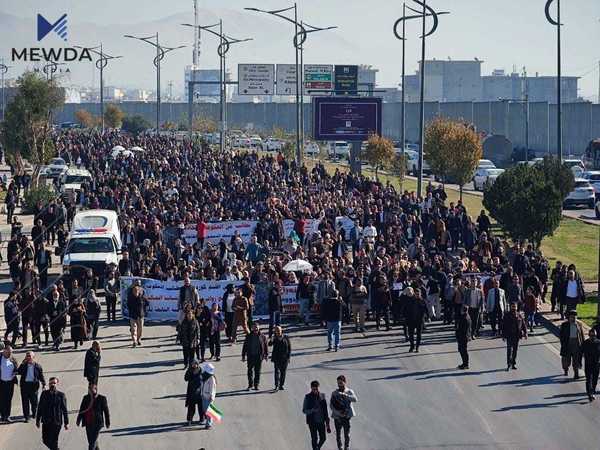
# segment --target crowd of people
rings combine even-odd
[[[274,389],[283,390],[293,346],[281,327],[284,286],[295,285],[298,310],[292,319],[301,324],[327,327],[327,351],[343,351],[342,324],[354,324],[343,332],[365,333],[372,318],[376,329],[401,327],[413,353],[426,344],[421,335],[431,321],[454,327],[464,370],[469,369],[468,342],[479,337],[488,323],[491,335],[507,341],[507,370],[516,370],[518,343],[539,326],[539,304],[548,301],[567,320],[560,335],[565,376],[572,365],[577,379],[583,353],[590,379],[588,394],[592,400],[598,375],[598,344],[586,344],[573,312],[585,298],[582,280],[575,266],[557,262],[552,271],[540,250],[525,242],[510,242],[495,232],[485,211],[469,211],[461,201],[449,202],[443,189],[429,185],[423,199],[412,192],[400,192],[391,184],[337,170],[331,174],[321,163],[300,167],[281,156],[229,150],[222,153],[205,144],[166,136],[146,135],[132,136],[116,131],[96,132],[62,131],[52,137],[57,154],[88,169],[93,176],[78,193],[37,204],[30,238],[13,212],[23,186],[18,178],[9,182],[7,200],[13,227],[6,254],[14,287],[4,303],[6,352],[20,340],[23,347],[33,344],[49,347],[58,352],[64,344],[64,332],[69,325],[74,349],[97,337],[101,311],[100,293],[105,296],[107,324],[116,321],[120,277],[129,276],[182,282],[178,304],[179,314],[175,338],[182,347],[189,422],[198,406],[202,422],[210,426],[209,408],[216,394],[215,364],[220,360],[222,339],[235,345],[240,327],[243,334],[242,357],[248,363],[248,389],[259,389],[262,362],[268,358],[270,346],[275,370]],[[119,265],[109,265],[104,273],[65,271],[49,284],[48,271],[56,258],[62,260],[74,214],[81,208],[116,210],[122,232],[123,252]],[[321,448],[328,415],[315,381],[303,406],[311,431],[313,448]],[[141,346],[146,302],[141,284],[135,283],[120,301],[128,305],[132,346]],[[214,243],[207,238],[208,223],[236,220],[256,221],[256,228],[248,242],[238,234]],[[230,280],[221,303],[208,304],[191,284],[191,280]],[[264,337],[254,316],[256,285],[268,284],[269,335]],[[349,446],[349,421],[334,417],[339,449]],[[292,260],[305,260],[313,269],[309,271],[287,271],[283,267]],[[112,147],[143,147],[143,153],[112,156]],[[284,219],[295,223],[289,235],[284,232]],[[187,240],[185,231],[194,229],[197,239]],[[340,442],[340,429],[346,436],[345,447]],[[337,379],[344,393],[345,378]],[[6,378],[3,369],[0,388]]]

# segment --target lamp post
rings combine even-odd
[[[52,81],[54,73],[58,70],[58,66],[61,65],[65,65],[65,63],[58,63],[54,61],[49,62],[43,66],[42,70],[44,74],[45,74],[48,81]]]
[[[293,24],[294,26],[294,37],[293,42],[295,50],[296,82],[296,159],[299,166],[302,162],[302,152],[300,138],[300,111],[299,113],[300,104],[299,71],[299,51],[306,38],[306,30],[302,24],[303,23],[298,22],[298,10],[297,5],[295,2],[293,6],[287,8],[276,10],[264,10],[257,8],[243,8],[246,10],[268,14],[282,19]],[[282,14],[282,13],[294,10],[294,18],[288,17]],[[300,39],[297,38],[300,33],[304,39],[300,38]]]
[[[4,121],[5,111],[5,76],[8,71],[10,67],[4,64],[4,59],[2,59],[0,63],[0,69],[1,87],[2,91],[1,98],[1,114],[0,119]]]
[[[219,44],[217,48],[217,52],[220,60],[220,73],[219,77],[220,93],[220,150],[224,151],[226,136],[226,106],[227,102],[226,97],[227,93],[226,90],[227,79],[226,81],[226,55],[229,50],[231,45],[249,41],[253,38],[237,39],[227,36],[223,32],[223,28],[222,19],[218,23],[205,26],[198,26],[190,24],[182,24],[182,26],[193,27],[199,30],[203,30],[208,32],[219,38]],[[190,113],[189,124],[191,134],[192,118]],[[212,30],[219,25],[219,32]]]
[[[100,71],[100,111],[101,127],[101,131],[104,132],[105,125],[104,114],[104,81],[103,74],[104,68],[108,65],[108,61],[121,58],[123,56],[112,56],[108,54],[103,51],[103,45],[101,42],[99,46],[93,47],[89,47],[73,46],[76,48],[86,49],[90,51],[99,56],[95,63],[96,68]]]
[[[338,28],[337,26],[322,27],[318,27],[302,22],[301,23],[300,32],[294,36],[294,47],[298,46],[300,50],[300,71],[296,73],[296,86],[297,90],[299,84],[300,91],[300,146],[303,151],[304,147],[304,137],[305,133],[304,116],[304,81],[303,70],[304,72],[303,62],[304,44],[308,34],[322,31],[326,31]]]
[[[170,47],[162,46],[159,42],[159,37],[158,32],[154,35],[146,37],[138,37],[130,35],[124,35],[124,37],[138,40],[154,46],[156,50],[156,55],[153,60],[153,63],[156,69],[157,90],[156,91],[157,106],[156,121],[156,134],[159,135],[160,125],[160,118],[161,96],[160,80],[161,62],[167,53],[185,47],[185,45],[181,45],[176,47]]]
[[[403,15],[395,23],[393,29],[396,38],[402,41],[402,65],[401,84],[402,88],[401,103],[401,140],[402,150],[404,153],[405,139],[405,94],[405,67],[406,35],[406,21],[408,20],[417,19],[422,17],[422,13],[409,7],[408,9],[419,14],[417,15],[407,16],[406,13],[407,6],[403,2]],[[398,26],[402,23],[402,30],[401,35],[398,31]],[[447,12],[438,12],[437,15],[450,14]],[[432,13],[426,13],[427,16],[432,16]]]
[[[556,20],[550,15],[550,7],[555,0],[547,0],[545,7],[545,12],[546,18],[550,24],[556,26],[557,32],[557,155],[561,163],[563,159],[562,136],[562,85],[561,48],[561,28],[562,24],[560,22],[560,0],[556,0],[557,11]]]

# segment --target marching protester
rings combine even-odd
[[[14,388],[17,383],[17,375],[19,366],[12,353],[12,349],[10,345],[6,345],[3,350],[0,356],[0,421],[4,423],[10,423],[12,422],[11,418],[12,400],[14,392]]]
[[[562,366],[564,371],[564,375],[568,376],[570,366],[572,365],[574,373],[574,380],[579,379],[579,370],[581,366],[582,348],[584,340],[584,336],[582,323],[577,318],[577,311],[568,309],[567,314],[568,319],[560,325],[560,351]]]
[[[202,422],[203,417],[202,404],[202,372],[198,360],[194,358],[191,362],[184,375],[184,379],[187,383],[187,387],[185,405],[187,408],[187,424],[190,426],[194,417],[196,409],[198,410],[199,418]]]
[[[132,339],[132,347],[141,346],[142,344],[142,338],[144,323],[144,319],[147,306],[147,302],[140,284],[135,284],[128,293],[127,306],[129,315],[131,339]]]
[[[207,363],[202,366],[201,381],[201,394],[199,407],[201,407],[200,417],[200,424],[205,423],[206,429],[210,429],[212,426],[212,420],[211,415],[206,413],[210,406],[215,400],[217,392],[217,381],[215,375],[215,369],[213,364]]]
[[[499,281],[497,278],[493,278],[492,283],[492,288],[488,291],[486,301],[486,308],[493,336],[496,336],[498,332],[502,333],[503,314],[507,311],[507,304],[504,290],[499,287]]]
[[[43,391],[40,397],[36,417],[36,425],[39,429],[41,422],[42,426],[42,440],[48,449],[53,450],[59,450],[58,443],[60,432],[64,424],[64,430],[68,430],[69,421],[66,396],[56,388],[59,382],[57,377],[51,377],[48,382],[49,389]]]
[[[327,328],[327,338],[328,344],[327,351],[331,351],[333,348],[337,352],[340,348],[342,324],[343,312],[345,305],[339,296],[334,284],[327,274],[327,282],[326,293],[322,304],[320,305],[322,317],[326,324]]]
[[[25,358],[17,370],[20,377],[20,389],[24,418],[27,423],[30,417],[36,417],[38,402],[38,393],[40,385],[44,391],[46,384],[42,366],[35,361],[35,354],[31,351],[27,351]]]
[[[268,359],[268,350],[267,339],[261,332],[258,323],[254,322],[252,326],[252,331],[248,334],[247,334],[243,344],[242,353],[242,362],[247,360],[248,392],[253,388],[257,390],[259,389],[262,361]]]
[[[457,368],[462,370],[469,369],[468,341],[472,339],[472,333],[471,329],[472,325],[471,317],[469,313],[468,307],[464,306],[461,310],[461,314],[456,319],[456,328],[455,333],[457,341],[459,353],[463,362]]]
[[[312,450],[320,450],[326,441],[326,432],[331,434],[330,422],[326,398],[324,394],[319,391],[320,384],[316,379],[309,384],[311,389],[309,393],[304,396],[302,411],[306,418],[306,422],[310,431]]]
[[[239,288],[235,290],[235,295],[232,306],[234,314],[230,340],[230,342],[235,343],[237,339],[237,329],[241,326],[246,336],[248,335],[250,331],[248,327],[248,315],[250,307],[250,303],[248,299],[242,295],[242,291]]]
[[[100,345],[98,341],[93,341],[90,348],[86,351],[84,367],[84,377],[87,379],[88,383],[96,385],[98,384],[100,366],[101,362],[101,349]]]
[[[509,312],[504,315],[502,329],[502,338],[506,341],[507,349],[507,366],[506,371],[517,369],[516,363],[519,341],[522,339],[527,339],[527,326],[525,321],[518,309],[517,303],[511,303]]]
[[[271,360],[274,365],[274,390],[284,390],[287,368],[290,360],[292,348],[290,340],[288,336],[284,335],[282,327],[278,325],[274,329],[275,336],[268,341],[268,345],[273,347],[271,353]]]
[[[598,380],[600,365],[600,340],[598,339],[596,330],[592,327],[589,331],[589,338],[585,340],[582,346],[582,352],[585,362],[584,368],[586,380],[586,392],[590,401],[594,401],[595,397]]]
[[[210,356],[211,360],[214,356],[215,361],[220,361],[221,349],[221,332],[226,329],[226,324],[218,303],[214,302],[211,307],[211,324],[209,340]]]
[[[106,304],[107,320],[114,322],[116,319],[116,307],[120,290],[119,282],[118,281],[113,270],[111,270],[104,284],[105,300]]]
[[[183,320],[179,325],[179,341],[182,347],[184,368],[187,369],[189,365],[194,358],[197,351],[200,337],[200,327],[197,320],[194,315],[191,304],[187,304],[186,307]]]
[[[98,394],[98,389],[97,384],[90,382],[87,394],[83,396],[80,406],[76,421],[77,426],[82,425],[86,430],[86,434],[88,442],[88,450],[99,450],[98,444],[100,432],[105,426],[108,430],[111,424],[110,419],[110,413],[107,399],[104,395]]]
[[[331,416],[334,420],[334,424],[336,433],[336,438],[338,449],[348,450],[350,445],[350,419],[356,415],[354,408],[353,403],[357,402],[357,398],[353,390],[348,388],[346,384],[346,379],[344,375],[339,375],[337,379],[338,388],[332,392],[330,400]],[[344,436],[344,444],[342,448],[341,431],[343,430]]]
[[[87,333],[92,339],[96,339],[97,337],[99,323],[101,310],[101,306],[99,301],[94,290],[90,289],[86,296],[85,305],[87,329]]]

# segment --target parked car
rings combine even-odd
[[[47,166],[43,168],[41,172],[48,178],[59,178],[63,173],[67,171],[68,167],[66,161],[62,158],[53,158]]]
[[[580,159],[565,159],[564,161],[563,159],[563,164],[570,168],[575,178],[581,178],[585,169],[585,167],[583,163]]]
[[[474,189],[476,191],[485,189],[485,187],[493,185],[497,178],[499,176],[505,171],[504,169],[492,168],[483,168],[476,171],[473,179]]]
[[[265,151],[280,151],[282,150],[285,143],[284,141],[279,139],[273,138],[269,138],[262,142],[262,150]]]
[[[418,151],[410,150],[407,149],[403,152],[406,156],[407,172],[415,176],[418,176],[419,159],[419,155]],[[426,174],[431,174],[431,169],[426,160],[424,154],[423,163],[423,172]]]
[[[594,208],[596,204],[595,197],[595,193],[594,189],[588,180],[580,178],[576,178],[575,181],[575,186],[573,191],[569,193],[567,197],[563,203],[563,207],[584,205],[590,208]]]
[[[329,141],[329,153],[333,158],[347,157],[350,153],[350,144],[345,141]]]
[[[304,148],[306,154],[312,156],[318,156],[320,153],[320,149],[319,145],[315,142],[314,141],[310,141],[305,143]]]
[[[586,171],[585,173],[584,171],[582,178],[588,180],[594,189],[597,196],[599,196],[600,194],[600,171]]]
[[[490,160],[484,159],[480,159],[478,163],[478,165],[477,170],[481,169],[490,168],[496,168],[496,165]]]
[[[251,148],[258,149],[262,149],[263,147],[263,141],[261,137],[257,135],[254,135],[249,138],[249,145]]]

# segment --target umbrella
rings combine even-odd
[[[116,151],[120,152],[125,150],[125,148],[123,146],[117,145],[112,148],[113,153],[115,151]]]
[[[284,266],[283,270],[289,272],[297,272],[312,271],[313,267],[309,262],[302,260],[297,259],[292,261],[288,263]]]
[[[130,149],[133,152],[144,152],[144,149],[138,146],[135,146]]]

